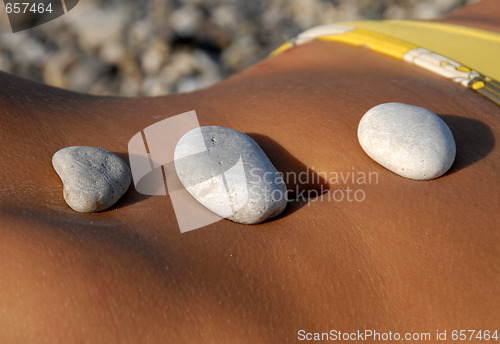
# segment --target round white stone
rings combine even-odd
[[[248,224],[257,224],[280,214],[285,208],[287,203],[286,186],[281,176],[263,151],[253,139],[246,135],[233,129],[217,126],[208,126],[191,130],[182,137],[177,144],[174,154],[174,163],[176,172],[182,184],[195,199],[211,211],[220,216],[239,223]]]
[[[121,158],[111,152],[101,148],[80,146],[74,146],[62,149],[58,151],[53,155],[52,162],[53,166],[63,183],[63,194],[66,202],[74,211],[85,213],[99,212],[108,208],[118,201],[128,189],[131,181],[131,173],[129,168]]]
[[[358,129],[358,138],[361,146],[370,157],[383,166],[395,173],[404,177],[417,180],[429,180],[443,175],[453,164],[456,153],[456,145],[451,131],[444,121],[432,112],[424,108],[400,103],[386,103],[374,107],[367,112],[360,121]]]

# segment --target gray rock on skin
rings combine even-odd
[[[177,144],[174,155],[175,170],[181,182],[190,194],[199,202],[217,215],[242,224],[257,224],[278,215],[285,209],[287,202],[287,190],[281,175],[255,141],[247,135],[233,129],[216,126],[208,126],[191,130],[182,137]]]
[[[53,155],[52,162],[53,166],[63,183],[63,193],[65,201],[73,210],[83,213],[89,213],[98,212],[107,209],[118,201],[128,189],[131,181],[131,173],[129,168],[121,158],[114,154],[104,149],[95,147],[75,146],[62,149],[58,151]]]
[[[374,107],[367,112],[360,121],[358,129],[358,139],[365,152],[378,163],[395,173],[404,177],[417,180],[429,180],[443,175],[453,164],[456,153],[456,145],[451,131],[444,121],[432,112],[424,108],[400,103],[386,103]]]

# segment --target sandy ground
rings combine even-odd
[[[65,15],[33,29],[15,33],[11,31],[5,9],[0,8],[0,70],[52,85],[76,91],[100,95],[149,96],[186,92],[208,86],[258,61],[283,42],[310,27],[321,24],[360,19],[426,19],[438,17],[474,0],[258,0],[151,0],[142,2],[129,0],[80,0],[79,4]]]

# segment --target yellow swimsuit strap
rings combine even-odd
[[[304,32],[275,50],[270,56],[273,56],[296,45],[304,44],[312,40],[324,40],[341,42],[361,46],[365,46],[373,50],[414,64],[452,80],[477,92],[500,105],[500,83],[495,80],[500,80],[500,34],[467,27],[448,24],[412,21],[355,21],[315,27]]]

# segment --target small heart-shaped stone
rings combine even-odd
[[[73,210],[83,213],[90,213],[102,211],[108,208],[117,202],[127,190],[131,182],[131,173],[129,168],[121,158],[114,154],[104,149],[95,147],[75,146],[62,149],[58,151],[53,155],[52,162],[53,166],[63,183],[63,193],[65,201]]]

